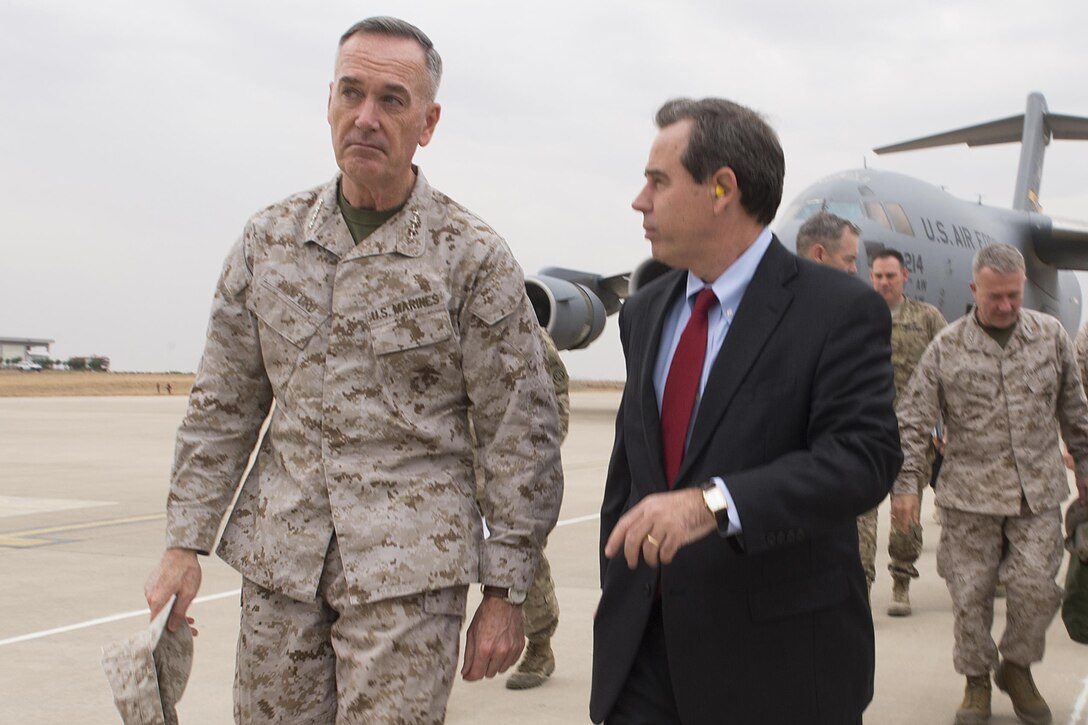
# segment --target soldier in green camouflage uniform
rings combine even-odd
[[[212,551],[219,525],[230,512],[216,553],[244,576],[235,684],[235,719],[242,723],[441,723],[455,673],[468,584],[482,581],[486,593],[468,629],[462,676],[469,681],[493,676],[516,663],[524,643],[521,604],[532,580],[542,544],[558,515],[562,490],[558,415],[534,313],[525,294],[523,276],[504,241],[480,219],[430,185],[411,162],[417,146],[428,144],[441,111],[435,101],[442,65],[428,38],[412,25],[390,18],[373,18],[351,28],[341,40],[327,109],[341,176],[278,203],[252,217],[227,260],[214,297],[206,347],[178,438],[167,510],[167,549],[145,590],[153,614],[178,594],[168,627],[185,626],[186,610],[200,587],[198,555]],[[255,448],[257,455],[238,492],[236,486]],[[482,492],[477,500],[474,460],[482,471]],[[490,538],[482,539],[481,511],[490,525]]]
[[[555,670],[555,661],[551,641],[559,623],[559,608],[549,562],[542,549],[538,566],[523,607],[524,627],[527,644],[525,653],[514,674],[509,677],[506,683],[508,689],[519,690],[539,687]],[[570,406],[568,373],[556,347],[549,334],[541,328],[547,366],[551,377],[558,405],[561,440],[565,440],[569,427]]]
[[[1011,696],[1016,714],[1027,723],[1050,723],[1050,711],[1031,678],[1030,665],[1043,657],[1046,630],[1060,604],[1061,590],[1054,581],[1064,553],[1059,506],[1069,494],[1058,438],[1059,429],[1074,459],[1078,492],[1082,499],[1088,498],[1088,407],[1070,339],[1056,318],[1021,307],[1025,277],[1023,256],[1008,245],[990,245],[975,255],[972,286],[976,309],[948,326],[927,348],[898,407],[905,464],[893,488],[893,514],[902,519],[917,518],[919,489],[929,477],[928,454],[931,428],[940,417],[949,435],[936,501],[943,524],[937,559],[938,572],[945,580],[953,602],[955,629],[954,666],[968,678],[964,699],[957,713],[957,723],[984,722],[990,715],[990,671],[999,687]],[[999,648],[991,637],[994,589],[999,577],[1007,586],[1007,622]],[[1010,543],[1003,554],[1003,539]]]
[[[901,392],[905,392],[912,374],[928,345],[947,323],[937,308],[927,303],[911,299],[904,294],[904,287],[909,277],[909,272],[900,253],[892,249],[886,249],[872,256],[870,276],[874,289],[881,294],[889,305],[892,317],[892,355],[897,401]],[[907,616],[911,614],[909,591],[910,579],[920,576],[914,564],[920,555],[922,547],[922,528],[920,520],[897,522],[893,520],[890,531],[888,549],[890,557],[889,569],[893,578],[893,597],[887,613],[892,616]],[[863,546],[863,561],[867,573],[872,571],[875,578],[875,568],[877,509],[865,515],[871,523],[872,542],[868,550]],[[927,464],[932,465],[935,453],[931,446]],[[924,486],[917,491],[920,498]]]

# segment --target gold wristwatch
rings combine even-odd
[[[718,528],[724,530],[728,527],[728,500],[723,492],[712,480],[703,484],[702,491],[703,499],[707,508],[715,518]]]

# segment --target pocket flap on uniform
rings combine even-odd
[[[444,341],[453,335],[452,323],[448,311],[445,307],[437,307],[415,313],[399,315],[372,325],[371,330],[374,348],[377,355],[383,355],[433,344]]]
[[[320,324],[296,303],[263,279],[255,285],[248,304],[249,309],[264,323],[295,346],[302,349]]]

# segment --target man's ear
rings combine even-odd
[[[426,114],[426,124],[421,133],[418,144],[420,147],[424,147],[430,142],[441,114],[441,105],[437,103],[432,103]]]
[[[722,167],[712,175],[710,180],[715,210],[723,210],[739,198],[739,191],[734,171],[729,167]]]

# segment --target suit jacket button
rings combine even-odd
[[[643,589],[644,593],[648,596],[652,596],[652,586],[649,584],[644,584]]]

